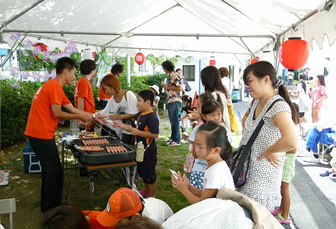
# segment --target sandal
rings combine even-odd
[[[280,212],[281,213],[280,209],[278,208],[277,208],[272,211],[270,211],[273,216],[277,216]]]
[[[279,214],[275,216],[275,217],[280,224],[291,224],[291,219],[285,220],[282,216],[280,212]]]

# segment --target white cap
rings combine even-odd
[[[149,87],[152,88],[156,91],[158,95],[160,94],[159,89],[160,88],[156,85],[153,85]]]

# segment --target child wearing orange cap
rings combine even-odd
[[[140,197],[134,190],[127,188],[120,188],[111,195],[108,202],[105,210],[101,212],[99,211],[83,211],[90,224],[92,229],[109,229],[114,228],[117,224],[122,223],[133,217],[137,217],[146,216],[160,224],[161,224],[169,217],[174,214],[171,209],[165,202],[155,198],[150,198],[143,200]]]

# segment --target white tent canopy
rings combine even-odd
[[[280,42],[291,36],[300,36],[311,45],[312,39],[316,40],[321,48],[323,41],[323,36],[327,34],[330,45],[336,40],[336,6],[331,4],[336,0],[256,0],[252,1],[234,0],[103,0],[94,1],[80,0],[75,1],[61,0],[24,0],[0,0],[0,33],[3,33],[4,40],[11,44],[10,33],[15,32],[25,33],[33,41],[40,37],[51,48],[55,46],[59,47],[59,43],[53,43],[60,40],[64,47],[66,42],[74,41],[78,44],[94,46],[98,49],[105,48],[116,53],[133,55],[140,50],[146,55],[150,53],[157,55],[165,54],[169,56],[178,55],[185,57],[192,56],[199,58],[213,54],[218,55],[226,54],[247,57],[263,49],[273,49],[273,43],[282,35]]]

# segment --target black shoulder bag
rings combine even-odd
[[[248,170],[250,162],[251,151],[251,147],[256,138],[264,124],[263,116],[258,125],[252,134],[246,145],[242,145],[237,149],[234,151],[232,156],[228,163],[230,169],[232,174],[235,187],[240,187],[244,185],[247,179],[248,175]],[[267,110],[264,115],[272,108],[275,103],[279,101],[283,101],[284,100],[279,98],[274,101],[273,102]]]

